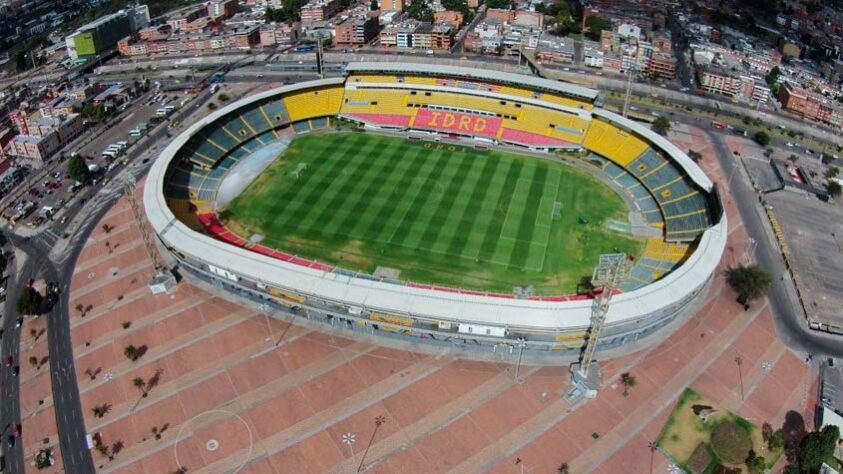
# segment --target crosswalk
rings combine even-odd
[[[59,240],[60,236],[56,232],[51,229],[46,229],[38,234],[37,238],[45,243],[50,246],[52,246]]]

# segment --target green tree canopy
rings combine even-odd
[[[654,120],[651,127],[653,131],[661,135],[665,135],[671,128],[671,123],[665,116],[660,116]]]
[[[842,191],[841,186],[837,181],[829,181],[827,185],[827,191],[831,197],[836,198],[840,196]]]
[[[556,13],[554,17],[555,28],[554,30],[556,34],[565,36],[564,35],[571,33],[575,22],[571,11],[569,5],[566,1],[562,1],[556,4]]]
[[[433,13],[429,6],[422,2],[414,2],[407,8],[407,12],[409,16],[415,19],[420,21],[431,22],[433,21]]]
[[[754,139],[757,143],[763,147],[766,147],[770,142],[770,137],[768,133],[763,131],[759,131],[754,134]]]
[[[750,301],[763,296],[767,293],[772,281],[770,275],[756,264],[747,266],[741,265],[731,268],[726,271],[727,282],[740,296],[742,300]]]
[[[765,77],[766,82],[771,88],[774,87],[781,73],[779,66],[774,66],[771,70]]]
[[[511,5],[511,0],[486,0],[487,7],[495,9],[509,9]]]
[[[370,9],[371,11],[375,11],[379,10],[379,4],[377,0],[372,0],[370,3]]]
[[[802,472],[815,472],[819,470],[823,462],[824,462],[833,456],[835,447],[840,437],[839,429],[835,426],[830,425],[824,427],[821,431],[809,433],[802,441],[798,457],[798,463]]]
[[[598,41],[600,38],[602,30],[611,30],[611,21],[595,16],[590,16],[585,20],[585,24],[589,31],[586,33],[586,37],[594,41]]]
[[[25,287],[21,292],[16,302],[16,311],[21,315],[30,315],[41,314],[41,309],[42,297],[37,291],[30,287]]]
[[[91,178],[91,174],[82,156],[78,154],[74,154],[68,162],[68,174],[70,174],[71,178],[83,184],[87,184]]]

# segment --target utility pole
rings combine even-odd
[[[627,118],[631,95],[631,85],[633,77],[635,71],[635,67],[630,67],[628,71],[627,70],[628,75],[625,95],[623,107],[622,111],[622,115]]]

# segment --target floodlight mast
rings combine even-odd
[[[139,203],[136,196],[136,178],[129,172],[123,183],[125,195],[131,209],[140,233],[142,237],[145,249],[150,260],[156,272],[163,270],[165,266],[162,264],[156,248],[151,236],[147,229],[144,215],[141,211]]]
[[[593,360],[611,300],[615,291],[628,273],[629,265],[626,254],[622,253],[602,254],[592,276],[591,283],[595,290],[600,290],[593,305],[587,342],[581,358],[579,372],[582,377],[586,377],[590,366]]]

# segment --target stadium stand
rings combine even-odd
[[[291,121],[295,122],[316,117],[321,117],[338,114],[342,103],[344,88],[340,85],[335,86],[325,87],[315,89],[311,89],[304,91],[297,91],[291,94],[284,96],[283,101],[285,107],[289,114]]]
[[[591,123],[582,145],[594,152],[611,159],[620,165],[625,167],[633,160],[642,154],[648,147],[648,143],[639,138],[635,134],[623,131],[619,128],[604,121],[595,119]]]

